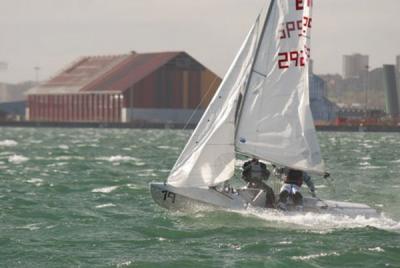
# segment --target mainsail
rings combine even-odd
[[[267,8],[257,19],[223,81],[172,170],[167,182],[176,187],[204,187],[213,186],[232,178],[234,171],[235,151],[290,167],[322,173],[323,166],[309,105],[308,86],[308,72],[309,42],[311,23],[311,0],[270,0],[267,4]]]
[[[309,106],[309,70],[310,48],[310,33],[312,25],[312,18],[311,14],[312,0],[274,0],[271,9],[256,55],[240,116],[235,141],[238,152],[289,167],[322,174],[324,169],[312,116]]]

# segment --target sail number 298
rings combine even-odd
[[[305,66],[305,58],[303,52],[303,51],[292,51],[288,52],[278,53],[278,65],[279,69],[287,69],[290,67],[294,65],[296,67],[301,67]]]

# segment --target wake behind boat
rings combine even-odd
[[[236,188],[229,186],[230,180],[234,177],[236,154],[240,154],[251,158],[263,160],[277,166],[305,174],[324,175],[326,170],[322,159],[309,103],[309,70],[311,29],[313,24],[311,11],[312,0],[269,0],[264,10],[260,13],[220,86],[165,182],[151,184],[151,193],[154,200],[162,207],[175,210],[192,209],[199,206],[208,206],[226,209],[241,210],[251,207],[267,207],[268,199],[282,200],[282,195],[268,194],[268,187],[250,187]],[[363,204],[323,200],[313,197],[305,197],[300,200],[302,211],[371,215],[377,214],[375,210]],[[296,186],[287,181],[288,188],[292,188],[296,191],[288,190],[288,196],[293,197],[302,183]],[[285,209],[292,210],[299,205],[298,199],[292,198],[293,205],[289,202]],[[275,202],[270,207],[280,205]]]

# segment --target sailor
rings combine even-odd
[[[265,164],[261,162],[258,159],[254,158],[253,159],[244,163],[243,167],[242,178],[248,183],[247,187],[250,188],[265,190],[266,194],[266,208],[275,208],[275,195],[271,187],[270,187],[263,181],[267,181],[269,179],[270,173],[267,168]]]
[[[311,179],[311,178],[306,172],[288,168],[284,169],[280,171],[274,171],[278,173],[280,172],[283,173],[284,184],[281,189],[279,196],[278,207],[283,210],[287,210],[287,200],[289,196],[292,199],[293,203],[296,207],[296,208],[301,210],[303,207],[303,197],[300,191],[301,185],[302,187],[303,181],[307,185],[310,191],[312,196],[315,197],[315,188],[314,184]]]

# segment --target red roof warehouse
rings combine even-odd
[[[128,55],[84,57],[72,64],[54,78],[28,91],[27,118],[32,121],[67,122],[129,122],[142,121],[160,123],[185,123],[196,110],[192,123],[198,120],[201,113],[208,104],[222,80],[190,56],[184,52],[171,52],[138,54],[134,52]]]

